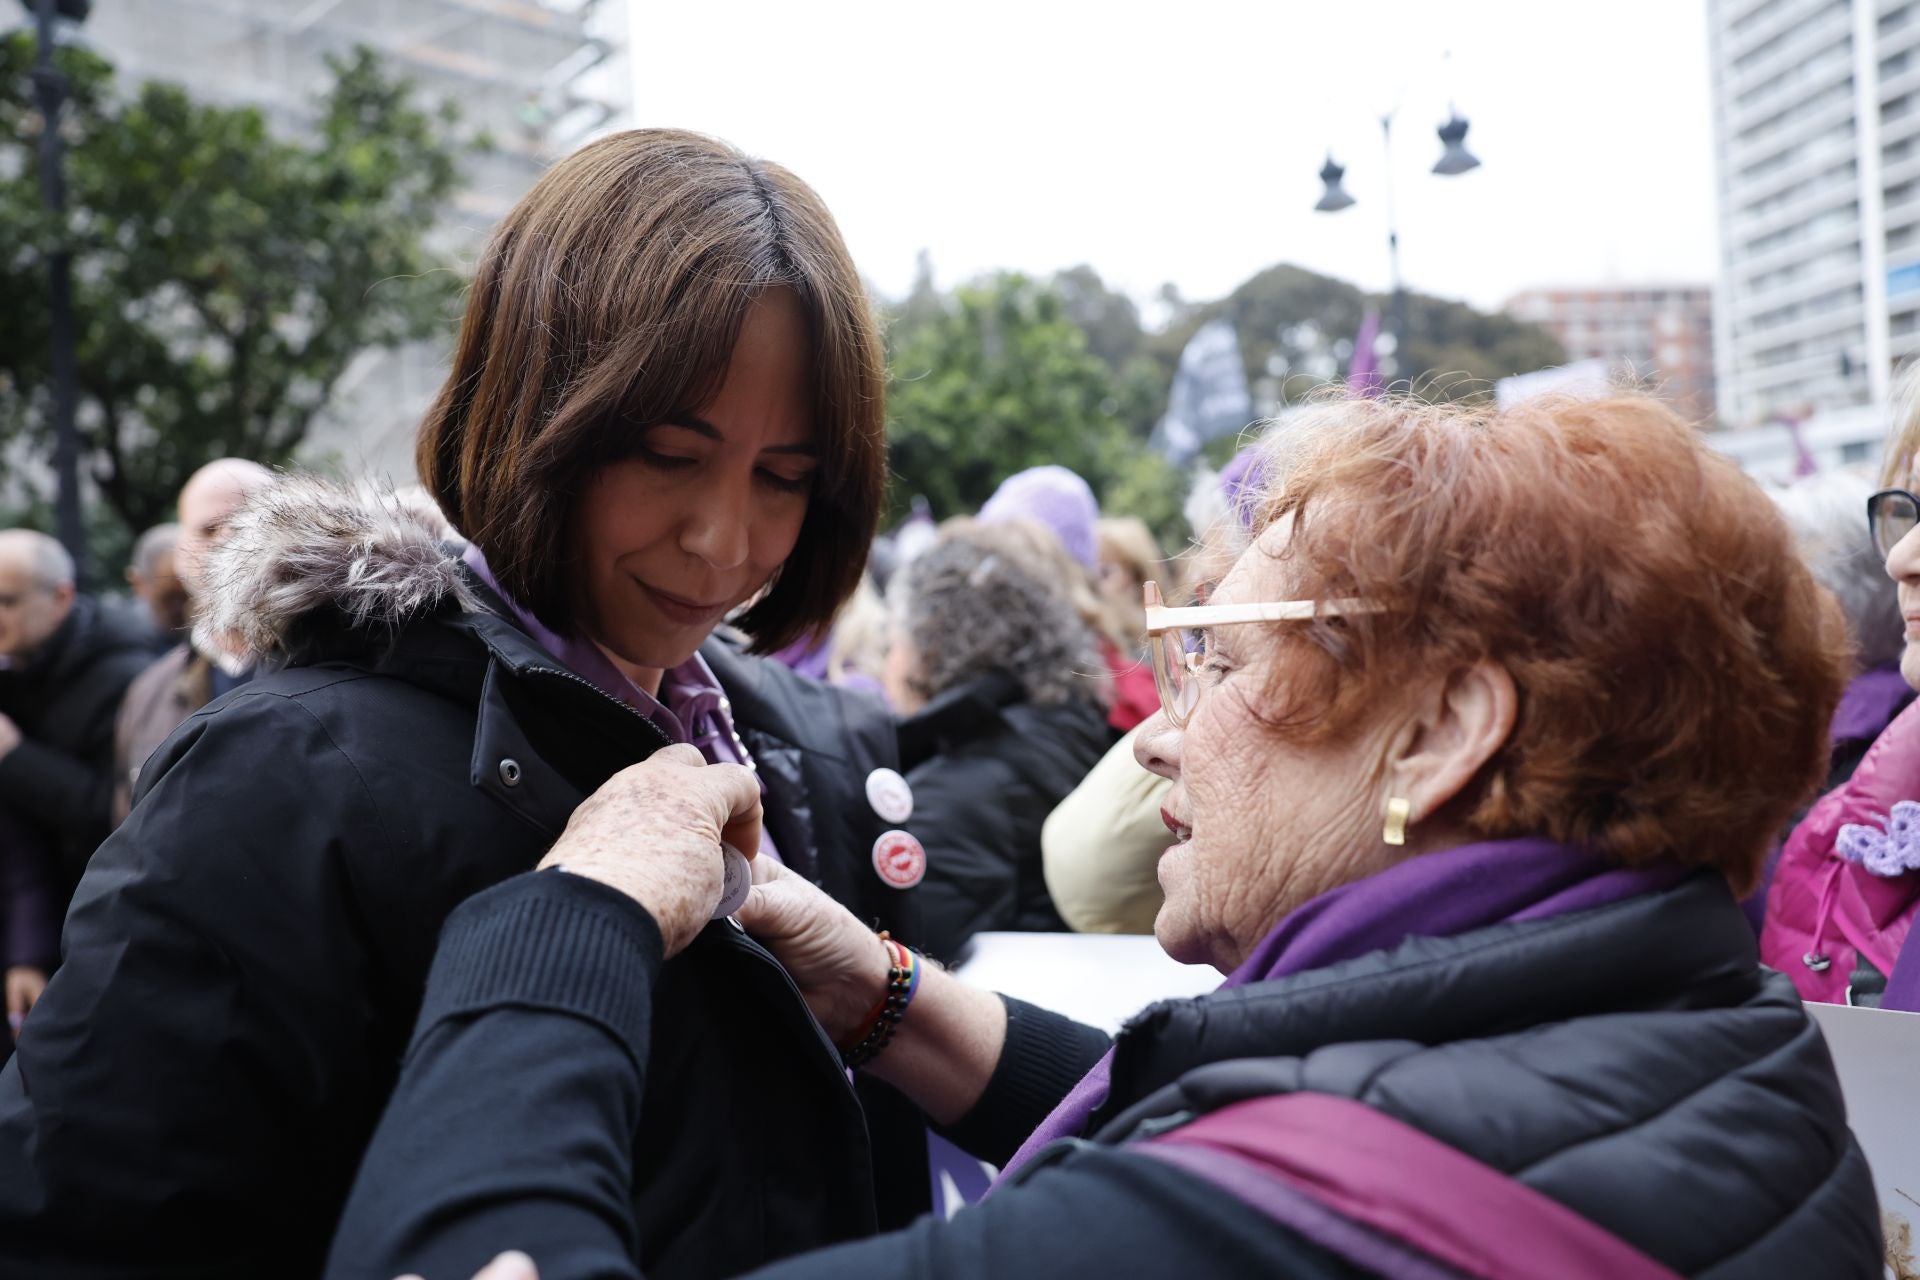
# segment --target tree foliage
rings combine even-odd
[[[80,427],[84,464],[110,509],[135,532],[164,518],[186,476],[209,459],[232,454],[280,464],[292,456],[357,352],[425,337],[447,325],[460,283],[428,252],[426,236],[458,182],[462,142],[452,108],[428,109],[364,47],[331,63],[336,79],[300,140],[276,137],[259,109],[199,104],[178,86],[154,83],[117,93],[110,64],[86,50],[65,47],[56,54],[72,93],[65,121],[69,214],[63,227],[42,212],[35,157],[42,126],[32,92],[33,38],[23,31],[0,39],[0,295],[0,447],[25,436],[33,451],[50,455],[52,430],[46,258],[63,237],[72,252]]]
[[[926,496],[937,518],[975,511],[1006,476],[1031,465],[1054,462],[1078,472],[1116,509],[1139,515],[1164,532],[1177,524],[1181,477],[1147,451],[1131,424],[1142,408],[1128,401],[1129,387],[1093,349],[1056,288],[1021,275],[1005,273],[958,289],[931,313],[924,306],[912,326],[895,326],[890,399],[890,458],[897,509],[917,494]]]
[[[1224,315],[1234,324],[1256,398],[1276,407],[1294,403],[1328,380],[1346,376],[1353,340],[1368,309],[1378,310],[1391,328],[1393,301],[1390,296],[1366,293],[1352,284],[1284,263],[1256,274],[1218,302],[1190,308],[1162,333],[1153,336],[1146,349],[1169,379],[1188,338],[1205,322]],[[1497,379],[1562,363],[1567,358],[1561,345],[1544,329],[1502,313],[1483,313],[1465,303],[1411,292],[1406,297],[1406,334],[1391,357],[1392,377],[1439,399],[1487,396]]]
[[[1220,316],[1234,323],[1257,404],[1265,412],[1283,407],[1347,372],[1354,337],[1369,307],[1388,313],[1392,301],[1331,277],[1284,264],[1261,272],[1215,303],[1189,303],[1168,286],[1159,298],[1170,322],[1158,332],[1144,326],[1137,305],[1085,265],[1061,272],[1045,283],[1007,272],[943,294],[934,285],[931,263],[923,252],[913,290],[891,315],[891,456],[896,514],[914,494],[923,494],[939,517],[975,510],[1005,476],[1029,466],[1057,462],[1085,476],[1110,512],[1139,515],[1174,547],[1186,537],[1179,511],[1189,479],[1146,448],[1147,435],[1163,413],[1181,352],[1199,325]],[[1394,376],[1440,398],[1486,395],[1495,379],[1560,363],[1566,356],[1555,340],[1536,326],[1449,300],[1411,293],[1406,299],[1407,333]],[[1229,437],[1209,445],[1204,458],[1220,466],[1240,444]]]
[[[1107,363],[1116,379],[1122,414],[1134,434],[1145,441],[1165,409],[1173,370],[1158,363],[1149,352],[1150,333],[1143,325],[1137,304],[1123,292],[1109,288],[1092,267],[1084,264],[1055,274],[1051,284],[1060,294],[1067,313],[1087,336],[1090,349]]]
[[[1054,274],[1051,285],[1061,298],[1064,310],[1086,336],[1090,350],[1104,361],[1117,373],[1142,352],[1146,337],[1137,305],[1126,293],[1110,289],[1091,266],[1083,264]]]

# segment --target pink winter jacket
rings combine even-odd
[[[1788,837],[1769,890],[1760,945],[1763,962],[1789,975],[1805,1000],[1849,1004],[1849,983],[1862,956],[1884,975],[1891,976],[1920,902],[1920,872],[1891,866],[1906,852],[1905,867],[1920,866],[1920,785],[1920,701],[1899,713],[1867,751],[1850,780],[1820,799]],[[1870,852],[1867,860],[1894,874],[1878,874],[1842,851]]]

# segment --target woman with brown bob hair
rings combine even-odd
[[[556,164],[500,225],[478,265],[450,375],[419,436],[421,479],[466,545],[448,541],[438,513],[305,478],[284,479],[245,509],[211,570],[202,641],[272,670],[185,724],[145,766],[129,823],[95,855],[66,928],[66,960],[0,1082],[0,1252],[7,1274],[314,1275],[416,1019],[441,921],[462,899],[547,861],[574,870],[538,876],[550,897],[523,917],[557,949],[614,942],[579,904],[606,890],[587,876],[614,848],[571,838],[588,814],[620,814],[618,848],[670,866],[700,789],[731,785],[742,812],[700,838],[784,865],[866,918],[909,936],[917,929],[907,817],[896,802],[894,733],[885,713],[754,656],[824,627],[858,582],[883,495],[884,363],[867,297],[834,223],[814,192],[785,170],[698,135],[651,129],[608,136]],[[638,1194],[631,1244],[661,1275],[718,1276],[906,1219],[926,1201],[924,1122],[899,1100],[862,1099],[781,968],[708,902],[691,932],[622,928],[618,939],[676,953],[652,981],[614,965],[599,975],[603,1018],[648,1002],[660,1038],[644,1062],[650,1104],[619,1142]],[[512,977],[530,1007],[544,1000],[538,959]],[[446,974],[505,976],[488,957],[444,962]],[[919,1144],[887,1156],[890,1133]],[[876,1164],[918,1174],[876,1180]]]
[[[477,271],[451,375],[423,423],[416,452],[421,479],[450,522],[486,555],[500,589],[555,632],[619,624],[593,597],[596,565],[582,578],[557,571],[584,552],[580,537],[596,502],[649,506],[671,492],[693,507],[717,497],[737,498],[759,518],[799,523],[797,537],[784,526],[771,554],[748,536],[747,572],[689,602],[667,590],[684,582],[642,583],[641,595],[665,594],[669,620],[673,604],[711,605],[720,614],[766,591],[737,623],[761,654],[825,629],[859,582],[885,495],[884,361],[867,296],[827,210],[812,191],[778,166],[746,160],[697,135],[645,130],[590,145],[558,166],[506,217]],[[779,335],[764,371],[789,401],[764,404],[744,389],[725,404],[747,415],[785,414],[788,421],[752,423],[766,438],[757,491],[721,494],[700,487],[713,462],[739,445],[696,412],[722,396],[743,336],[759,341],[761,328]],[[753,533],[737,508],[703,511],[723,533]],[[624,474],[650,472],[658,483],[623,486]]]
[[[830,1035],[866,1046],[863,1069],[906,1091],[966,1149],[1006,1170],[996,1190],[955,1218],[777,1263],[755,1276],[818,1280],[848,1276],[1519,1277],[1637,1279],[1880,1275],[1879,1209],[1824,1043],[1786,976],[1761,967],[1739,903],[1783,821],[1824,775],[1829,720],[1848,667],[1839,611],[1799,559],[1773,503],[1656,401],[1623,398],[1488,408],[1361,400],[1325,406],[1272,432],[1251,542],[1201,608],[1146,607],[1163,707],[1140,730],[1138,761],[1169,781],[1157,938],[1170,955],[1226,974],[1216,993],[1153,1005],[1108,1037],[915,962],[800,877],[767,863],[739,919],[785,963]],[[625,1171],[604,1162],[573,1174],[568,1201],[513,1166],[560,1154],[554,1098],[620,1093],[629,1103],[599,1118],[619,1134],[641,1104],[647,1021],[586,1025],[597,956],[556,951],[512,917],[540,888],[524,879],[485,892],[450,917],[423,1024],[342,1222],[335,1275],[466,1277],[501,1250],[524,1250],[545,1280],[639,1275],[624,1240]],[[715,854],[688,841],[680,880],[608,886],[601,918],[677,931],[712,901]],[[541,955],[564,995],[542,1020],[525,1020],[510,983],[453,982],[448,957]],[[532,1038],[552,1065],[535,1091],[505,1073]],[[454,1095],[493,1119],[424,1157],[457,1110]],[[447,1168],[494,1170],[499,1199],[482,1205]],[[489,1280],[533,1275],[523,1257],[490,1269]],[[707,823],[733,813],[713,795]]]

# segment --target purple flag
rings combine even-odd
[[[1375,349],[1379,333],[1379,316],[1377,310],[1369,309],[1364,315],[1355,339],[1348,375],[1348,393],[1350,398],[1373,398],[1382,394],[1383,382],[1379,361]]]
[[[1806,443],[1802,431],[1807,415],[1786,415],[1782,420],[1791,437],[1795,449],[1796,461],[1794,476],[1797,480],[1816,474],[1820,470],[1819,465]]]

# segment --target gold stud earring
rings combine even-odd
[[[1403,798],[1395,797],[1389,799],[1386,809],[1386,819],[1383,834],[1384,843],[1390,846],[1404,846],[1411,812],[1410,802]]]

